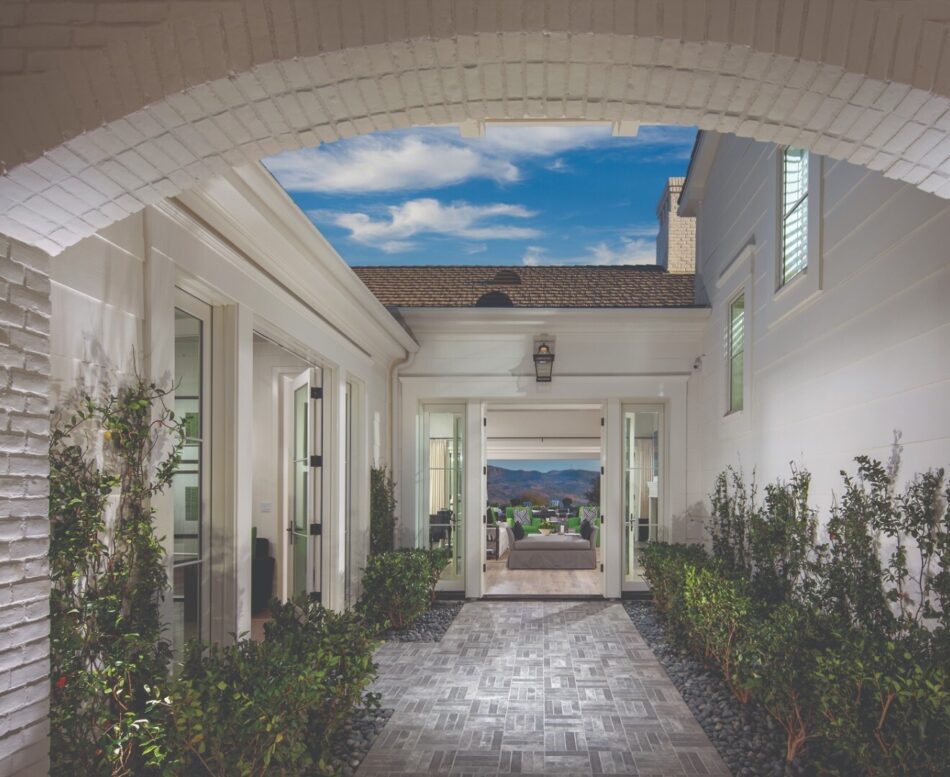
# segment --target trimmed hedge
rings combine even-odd
[[[668,630],[675,644],[718,669],[741,701],[757,699],[780,724],[786,735],[788,761],[798,757],[813,773],[886,777],[946,774],[950,758],[950,642],[947,613],[950,553],[950,497],[941,470],[918,475],[901,495],[893,493],[893,475],[877,462],[860,458],[857,478],[843,474],[845,487],[826,524],[827,542],[818,542],[815,513],[807,507],[808,473],[796,471],[791,482],[769,485],[764,506],[756,505],[754,487],[746,489],[739,474],[724,473],[717,483],[712,520],[713,556],[699,546],[651,544],[642,551],[645,573],[650,582],[656,607],[666,614]],[[891,538],[893,550],[881,558],[879,537]]]
[[[430,549],[404,549],[379,553],[369,558],[363,575],[363,594],[355,607],[370,628],[380,632],[388,628],[401,629],[411,625],[430,607],[435,598],[435,588],[440,576],[451,558],[451,551],[446,548]]]
[[[272,603],[273,620],[265,625],[265,641],[243,640],[232,646],[192,644],[179,676],[173,680],[165,703],[170,722],[168,764],[175,773],[219,775],[304,774],[315,768],[326,773],[328,747],[349,716],[361,705],[375,706],[377,698],[364,692],[376,675],[372,655],[376,644],[355,613],[334,613],[302,596],[288,604]]]

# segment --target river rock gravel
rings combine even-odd
[[[753,702],[744,705],[737,700],[721,676],[690,656],[681,654],[669,643],[664,630],[663,618],[648,601],[625,601],[624,606],[633,623],[652,650],[683,697],[693,714],[736,777],[804,777],[809,773],[797,763],[787,764],[785,760],[785,736],[780,727],[761,705]]]
[[[408,627],[400,630],[389,630],[383,634],[383,639],[404,642],[439,642],[442,638],[460,611],[465,602],[459,601],[436,601],[415,623]]]

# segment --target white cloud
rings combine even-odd
[[[375,134],[278,155],[265,160],[265,164],[285,189],[292,192],[361,193],[438,188],[477,178],[489,179],[499,183],[511,183],[521,179],[520,163],[527,159],[556,156],[567,151],[609,141],[610,130],[602,126],[489,127],[484,138],[462,138],[454,126]],[[556,159],[553,169],[562,169]]]
[[[527,248],[522,258],[523,264],[527,266],[548,265],[597,265],[601,266],[622,265],[654,265],[656,261],[656,249],[654,240],[636,237],[637,238],[624,238],[617,244],[612,246],[603,241],[587,247],[585,253],[579,256],[553,258],[547,255],[547,251],[542,247],[534,245]]]
[[[357,138],[341,146],[328,145],[279,155],[266,161],[266,165],[283,187],[292,192],[359,193],[443,187],[474,178],[487,178],[501,183],[516,181],[519,177],[518,168],[507,159],[487,156],[474,149],[433,137],[431,131],[415,135],[382,135]]]
[[[335,213],[332,218],[337,226],[349,230],[351,239],[362,244],[376,247],[388,253],[395,253],[409,250],[416,246],[409,238],[423,234],[430,234],[475,240],[530,239],[539,236],[539,231],[533,228],[513,225],[504,219],[529,219],[537,215],[520,205],[501,204],[473,205],[466,203],[444,204],[432,198],[423,198],[408,201],[400,205],[387,207],[388,218],[374,218],[366,212]]]
[[[473,147],[477,147],[499,157],[518,157],[553,156],[574,149],[588,147],[610,141],[611,135],[610,127],[603,125],[543,126],[490,126],[486,130],[484,138],[471,141]]]

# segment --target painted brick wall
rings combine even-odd
[[[802,148],[864,166],[950,199],[950,4],[943,0],[709,0],[702,2],[526,0],[404,0],[190,0],[186,2],[7,0],[0,2],[0,56],[4,117],[0,130],[0,231],[54,254],[128,215],[233,168],[277,152],[379,130],[471,120],[539,117],[684,124]]]
[[[48,527],[49,349],[50,291],[48,257],[38,250],[0,236],[0,774],[46,774],[48,767],[49,626]]]
[[[685,178],[681,177],[670,177],[659,202],[657,212],[660,227],[657,237],[657,264],[665,267],[672,273],[695,273],[696,238],[695,218],[680,216],[677,212]]]

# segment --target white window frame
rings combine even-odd
[[[721,411],[724,418],[724,429],[736,434],[749,430],[750,409],[753,401],[752,384],[752,369],[754,357],[753,326],[755,298],[753,292],[753,282],[757,251],[754,235],[750,235],[743,247],[726,263],[716,280],[714,310],[717,330],[722,332],[721,356],[716,362],[722,365],[721,392]],[[743,349],[744,358],[743,371],[743,405],[741,410],[731,411],[731,369],[729,340],[731,305],[741,294],[744,298]]]
[[[806,201],[808,226],[807,231],[807,255],[805,268],[783,284],[784,247],[783,242],[784,209],[783,204],[783,179],[784,157],[787,146],[777,146],[775,152],[774,179],[774,222],[773,237],[775,245],[774,254],[774,290],[770,304],[763,307],[765,326],[769,329],[796,313],[816,298],[823,286],[822,230],[823,157],[808,151],[808,184]]]
[[[810,260],[808,241],[811,227],[811,213],[809,213],[811,172],[810,168],[811,154],[807,149],[800,149],[796,147],[786,146],[780,149],[779,160],[779,178],[778,221],[778,255],[776,285],[777,289],[792,283],[802,275],[807,274]],[[786,266],[787,254],[785,240],[785,223],[789,214],[800,209],[804,210],[806,217],[806,243],[804,251],[804,266],[795,274],[786,279]],[[789,151],[801,151],[806,154],[805,167],[806,183],[805,192],[786,213],[785,191],[786,158]]]
[[[726,330],[725,334],[726,344],[725,350],[726,360],[726,414],[730,415],[743,412],[746,406],[746,374],[748,369],[747,348],[747,327],[748,301],[744,287],[729,297],[726,307]],[[734,385],[732,373],[733,362],[735,358],[734,347],[733,308],[738,299],[742,299],[743,309],[743,318],[740,336],[741,340],[742,380],[742,400],[739,407],[734,407]]]

